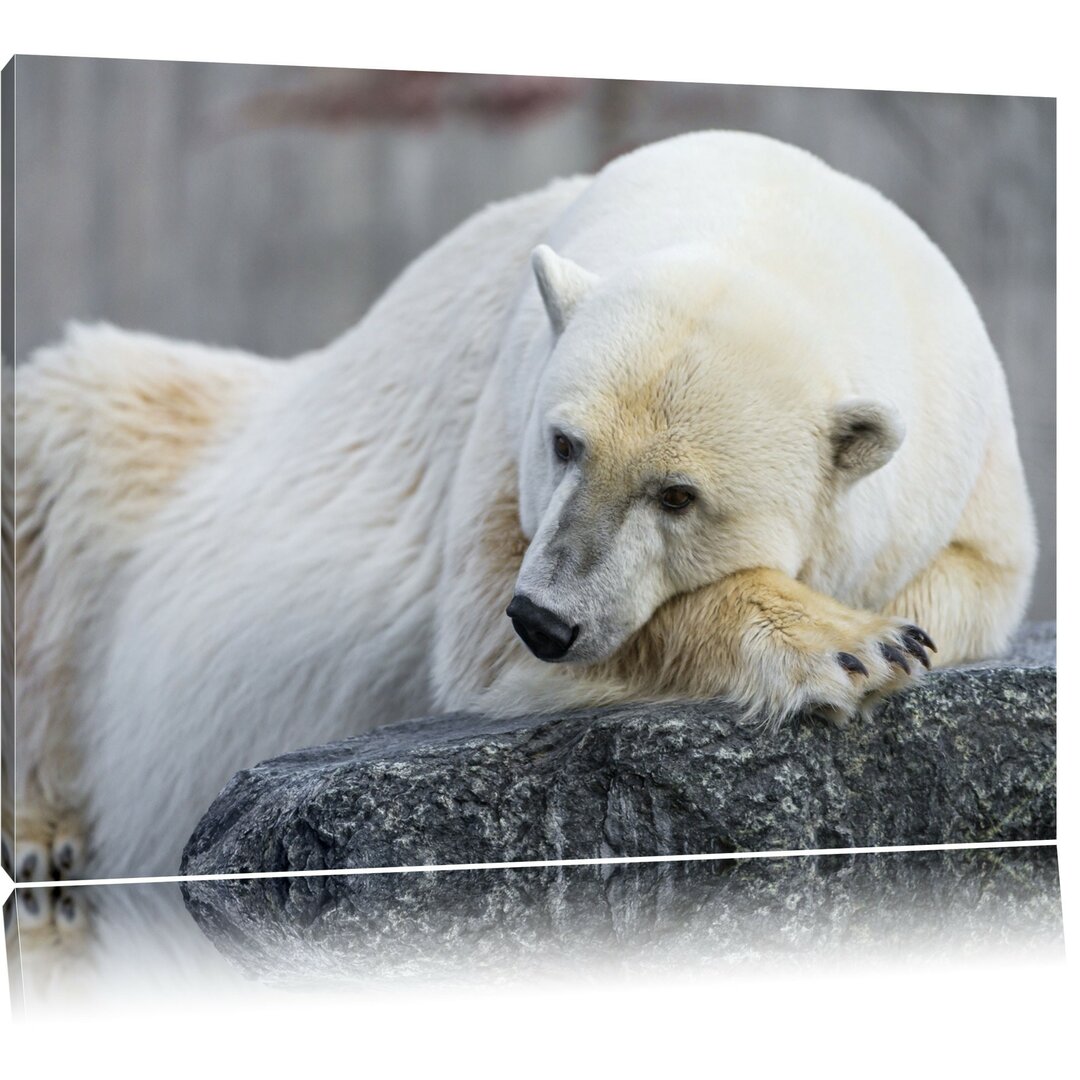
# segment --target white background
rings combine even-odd
[[[650,1074],[816,1075],[1057,1076],[1074,1072],[1078,1059],[1076,979],[1070,968],[983,966],[824,971],[704,983],[605,984],[414,993],[397,990],[358,999],[302,995],[224,1010],[217,1001],[164,1008],[150,1001],[136,1015],[3,1027],[0,1047],[17,1072],[200,1075],[262,1070],[319,1075],[345,1067],[352,1074],[476,1072],[504,1076],[588,1072]],[[1066,417],[1075,401],[1077,274],[1075,252],[1075,36],[1066,6],[1052,3],[783,3],[626,5],[572,3],[282,5],[45,3],[9,0],[0,27],[0,54],[32,53],[443,70],[1057,96],[1059,100],[1059,402]],[[1075,628],[1068,603],[1077,593],[1068,542],[1059,545],[1059,648],[1061,671],[1059,770],[1062,893],[1068,938],[1077,909],[1075,685]],[[1077,441],[1068,424],[1059,426],[1061,475],[1071,477]],[[1060,500],[1059,533],[1074,536],[1074,502]],[[6,1018],[6,986],[0,992],[0,1014]]]

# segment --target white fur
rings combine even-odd
[[[525,537],[540,536],[556,490],[545,426],[555,408],[599,416],[590,387],[634,373],[650,340],[736,341],[702,393],[701,421],[739,434],[724,482],[742,517],[705,552],[697,541],[668,565],[655,559],[660,526],[642,509],[630,556],[611,556],[620,573],[596,588],[594,609],[641,582],[635,605],[603,644],[609,652],[667,596],[747,565],[773,566],[848,604],[880,611],[953,539],[963,514],[980,516],[979,536],[996,532],[1029,581],[1034,541],[1002,372],[970,297],[938,249],[887,200],[801,151],[758,136],[712,132],[670,140],[619,159],[594,179],[571,179],[482,211],[409,267],[357,327],[325,349],[283,364],[103,328],[75,328],[61,347],[41,354],[18,372],[18,531],[45,530],[47,563],[24,588],[18,616],[37,626],[34,647],[20,658],[19,773],[40,772],[35,797],[80,808],[90,832],[93,874],[175,873],[185,838],[234,771],[286,750],[336,739],[403,717],[478,705],[525,708],[619,697],[620,690],[575,683],[572,665],[541,665],[514,638],[503,614],[518,566],[497,574],[483,561],[484,526],[496,498],[518,499]],[[130,506],[101,423],[103,396],[171,363],[223,377],[223,413],[191,462],[155,497]],[[856,400],[907,427],[901,450],[869,476],[840,486],[824,514],[815,447],[826,437],[831,408]],[[1001,491],[970,506],[987,455],[1001,455]],[[1006,635],[1024,602],[1020,594],[992,631]]]

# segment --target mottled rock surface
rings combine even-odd
[[[1048,847],[621,864],[183,882],[182,890],[189,912],[216,948],[247,974],[272,983],[293,985],[429,977],[458,980],[527,977],[539,974],[593,978],[610,973],[660,972],[689,973],[767,964],[799,966],[899,959],[906,963],[957,956],[969,964],[981,954],[1007,952],[1012,959],[1064,957],[1056,848]]]
[[[187,844],[181,872],[188,874],[424,865],[1054,838],[1056,674],[1052,624],[1031,624],[1015,648],[1015,659],[932,673],[882,706],[872,720],[840,731],[810,720],[794,723],[776,734],[740,725],[717,702],[640,705],[498,720],[474,715],[454,715],[390,725],[353,739],[284,755],[236,775],[215,801]]]

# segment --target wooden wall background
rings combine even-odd
[[[407,262],[484,203],[539,186],[553,176],[594,169],[619,151],[682,131],[719,126],[761,131],[803,146],[882,190],[917,220],[952,259],[976,297],[1007,370],[1026,467],[1039,515],[1042,553],[1032,615],[1052,618],[1055,610],[1055,105],[1052,100],[829,90],[321,71],[294,68],[24,57],[16,61],[17,360],[58,335],[67,319],[94,319],[286,357],[322,344],[352,325]]]

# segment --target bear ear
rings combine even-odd
[[[905,434],[904,426],[899,414],[891,405],[866,399],[848,399],[834,406],[831,413],[830,437],[832,445],[834,465],[847,480],[853,481],[875,471],[887,463],[901,444]]]
[[[544,305],[555,333],[561,334],[579,303],[598,281],[598,276],[584,269],[569,259],[558,256],[548,245],[540,245],[532,251],[531,261]]]

